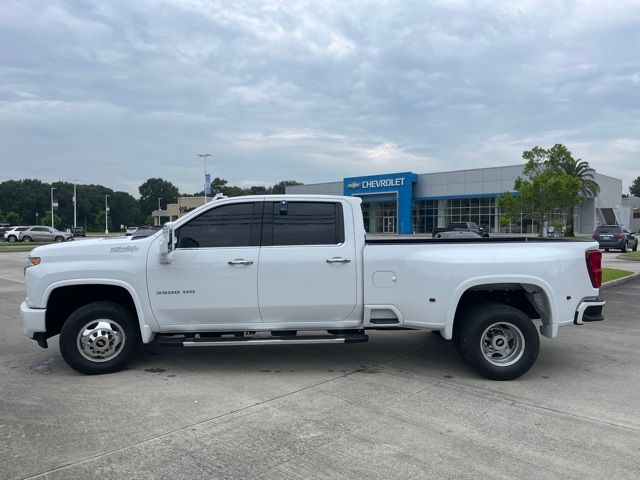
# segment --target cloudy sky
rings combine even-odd
[[[636,1],[406,1],[225,1],[195,0],[149,1],[1,1],[0,10],[0,179],[38,177],[47,181],[70,178],[136,193],[139,184],[151,175],[167,178],[188,193],[201,188],[203,165],[198,153],[212,153],[209,171],[238,185],[269,184],[293,178],[306,183],[337,180],[347,176],[409,170],[419,173],[519,163],[523,149],[563,143],[602,173],[622,178],[625,188],[640,172],[640,3]]]

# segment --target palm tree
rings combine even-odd
[[[594,179],[595,170],[589,166],[589,163],[580,159],[573,159],[570,155],[560,160],[560,168],[563,173],[578,178],[581,182],[581,188],[580,192],[583,198],[590,196],[596,196],[600,191],[600,187]],[[567,223],[566,236],[574,236],[574,207],[573,205],[567,209]]]

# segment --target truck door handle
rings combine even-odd
[[[334,257],[332,258],[326,259],[326,262],[330,264],[343,263],[349,263],[352,261],[349,259],[338,257]]]
[[[253,261],[241,259],[235,259],[233,260],[228,262],[229,265],[250,265],[254,263]]]

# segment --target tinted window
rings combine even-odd
[[[341,204],[330,202],[288,202],[270,202],[266,204],[263,231],[263,245],[334,245],[344,242],[344,236]]]
[[[35,227],[31,229],[31,231],[38,232],[49,232],[50,230],[48,228],[44,227]]]
[[[617,233],[622,231],[621,227],[617,226],[601,226],[597,227],[597,232],[600,233]]]
[[[229,247],[235,247],[259,245],[261,219],[262,213],[262,202],[255,203],[251,202],[225,205],[209,210],[187,223],[176,231],[177,247],[182,248]]]
[[[18,227],[20,228],[16,228],[15,231],[24,231],[28,229],[30,227]]]

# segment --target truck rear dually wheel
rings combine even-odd
[[[533,323],[526,314],[519,310],[506,304],[495,302],[487,302],[469,307],[460,318],[460,334],[458,339],[460,352],[465,361],[475,370],[486,378],[494,380],[509,380],[517,378],[526,373],[535,363],[539,350],[539,339],[537,331]]]
[[[104,301],[89,303],[81,307],[69,316],[62,328],[59,341],[61,354],[68,365],[78,372],[86,374],[95,374],[110,373],[121,370],[133,359],[139,340],[139,334],[136,320],[130,311],[119,303]]]

